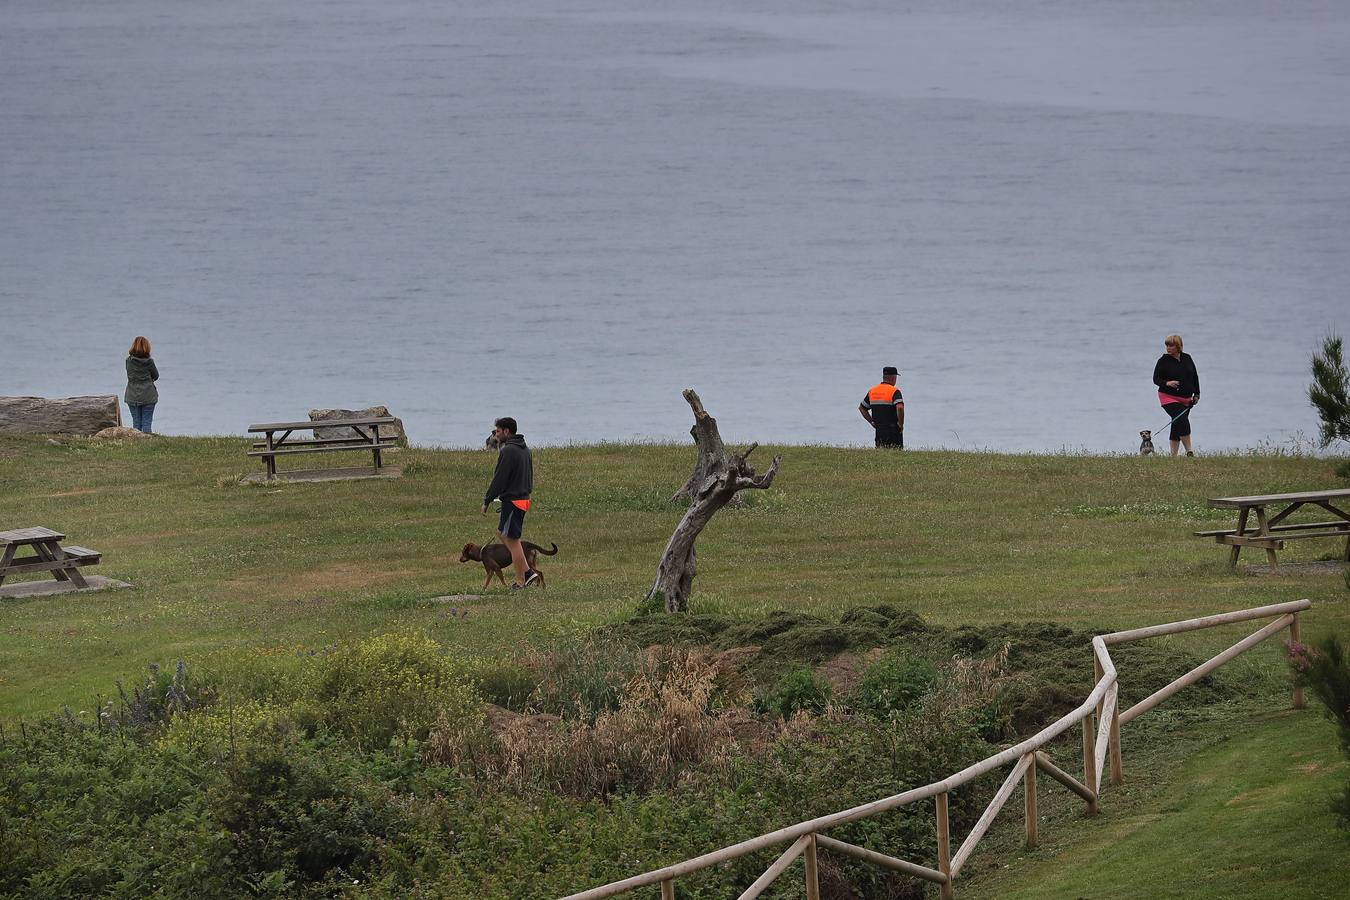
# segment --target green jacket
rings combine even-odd
[[[126,360],[127,384],[124,399],[130,405],[144,405],[157,403],[159,399],[157,389],[154,383],[160,376],[153,359],[128,356]]]

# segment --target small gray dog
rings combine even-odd
[[[1140,433],[1141,439],[1141,443],[1139,452],[1141,456],[1153,455],[1155,451],[1152,441],[1152,434],[1151,430],[1142,430]]]

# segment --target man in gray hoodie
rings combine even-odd
[[[529,509],[533,483],[532,457],[522,435],[517,434],[517,422],[509,416],[495,420],[493,436],[499,441],[498,459],[480,511],[485,516],[492,500],[501,498],[501,509],[498,530],[502,543],[511,553],[515,579],[513,589],[523,588],[539,578],[539,574],[528,567],[520,541],[523,530],[524,517]]]

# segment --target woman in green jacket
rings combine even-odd
[[[160,375],[151,356],[150,342],[143,336],[137,336],[132,343],[126,361],[127,383],[124,398],[131,412],[132,428],[145,433],[151,433],[154,408],[158,400],[158,394],[155,382]]]

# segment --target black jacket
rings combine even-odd
[[[1164,353],[1158,361],[1153,374],[1153,382],[1161,392],[1184,398],[1199,397],[1200,389],[1197,371],[1190,354],[1183,352],[1176,358]],[[1166,386],[1166,382],[1171,380],[1179,381],[1179,386],[1175,388]]]
[[[484,505],[488,504],[499,497],[504,500],[521,500],[528,499],[532,491],[533,481],[531,455],[522,435],[516,434],[503,441],[498,452],[498,458],[492,479],[485,496]]]

